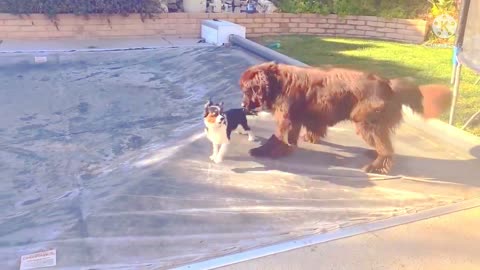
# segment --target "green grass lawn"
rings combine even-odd
[[[450,81],[452,70],[452,48],[439,48],[383,41],[359,39],[335,38],[327,38],[311,36],[297,36],[263,37],[252,40],[264,45],[273,42],[278,41],[281,45],[278,51],[313,66],[332,65],[356,68],[377,72],[388,77],[397,77],[408,76],[416,78],[420,84],[437,83],[450,85]],[[470,116],[480,109],[480,83],[474,86],[474,83],[479,76],[464,66],[462,73],[462,81],[460,87],[460,95],[458,101],[455,125],[460,128]],[[467,130],[480,136],[480,126]],[[448,121],[448,111],[442,115],[441,120]]]

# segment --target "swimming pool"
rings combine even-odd
[[[366,145],[356,136],[349,122],[332,128],[327,139],[319,145],[300,144],[301,149],[292,156],[281,160],[257,160],[248,156],[247,151],[260,142],[248,142],[246,136],[234,135],[234,142],[224,164],[213,164],[208,160],[210,145],[202,135],[202,109],[207,98],[225,101],[227,107],[239,106],[241,95],[237,85],[240,74],[246,67],[263,60],[235,47],[206,47],[201,47],[95,52],[49,53],[47,63],[34,63],[33,54],[15,54],[2,57],[0,80],[0,122],[0,201],[3,206],[0,211],[0,260],[6,263],[4,269],[18,269],[20,256],[52,248],[57,250],[57,269],[162,269],[306,236],[387,219],[479,197],[478,177],[473,174],[479,167],[478,152],[465,152],[450,146],[412,126],[404,125],[395,137],[396,164],[391,176],[367,175],[358,170],[369,158],[365,158]],[[250,118],[252,127],[259,138],[268,138],[274,129],[272,119],[263,116]]]

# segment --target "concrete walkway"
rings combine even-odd
[[[226,270],[255,269],[290,269],[315,270],[330,269],[339,270],[380,269],[384,270],[397,269],[429,269],[442,270],[458,269],[467,270],[480,269],[480,258],[478,254],[480,247],[480,207],[471,209],[375,232],[315,245],[278,254],[218,269]]]
[[[100,50],[144,48],[182,47],[201,46],[212,46],[211,44],[203,43],[199,43],[200,39],[188,38],[162,37],[153,37],[149,38],[119,38],[78,40],[68,39],[42,40],[29,41],[9,40],[0,40],[0,53],[24,52],[45,51],[60,51],[83,50]]]

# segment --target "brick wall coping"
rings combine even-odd
[[[154,19],[147,19],[142,23],[139,13],[126,16],[114,15],[107,18],[99,15],[89,15],[88,20],[83,16],[78,16],[71,14],[58,14],[57,26],[43,14],[36,14],[20,16],[10,14],[0,13],[0,39],[12,39],[21,40],[70,38],[75,39],[146,36],[200,37],[200,22],[205,19],[219,19],[228,20],[245,26],[247,30],[247,37],[257,37],[267,35],[301,34],[325,36],[346,37],[356,37],[389,40],[412,43],[422,43],[425,39],[428,24],[424,20],[408,19],[384,18],[372,16],[347,16],[307,14],[275,13],[271,14],[197,13],[170,13],[156,14]]]

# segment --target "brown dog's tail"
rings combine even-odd
[[[449,87],[445,85],[433,84],[427,85],[420,85],[419,88],[422,94],[423,98],[423,103],[424,111],[423,116],[426,118],[435,118],[439,116],[449,108],[451,104],[452,100],[452,93]]]
[[[448,86],[436,84],[423,85],[417,86],[412,78],[399,78],[391,80],[391,87],[395,94],[395,99],[399,99],[400,103],[409,107],[416,113],[420,114],[425,118],[434,118],[440,116],[443,112],[447,110],[451,103],[452,97],[452,92]]]

